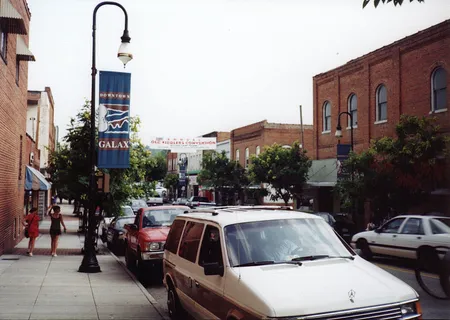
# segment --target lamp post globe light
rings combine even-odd
[[[119,7],[123,11],[125,19],[125,24],[123,34],[121,38],[121,44],[119,48],[118,57],[125,66],[133,57],[129,50],[131,39],[128,32],[128,15],[124,7],[118,3],[110,1],[106,1],[98,4],[95,8],[93,12],[92,39],[92,61],[91,74],[92,78],[91,91],[91,111],[90,120],[91,124],[90,141],[90,165],[89,196],[88,229],[84,244],[84,256],[78,271],[88,273],[96,273],[101,271],[96,255],[94,244],[96,219],[95,215],[97,190],[96,189],[96,177],[95,173],[96,161],[96,150],[95,139],[96,127],[95,123],[96,119],[95,115],[96,95],[95,88],[97,71],[96,66],[96,17],[98,9],[105,5],[111,5]]]

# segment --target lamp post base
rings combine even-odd
[[[81,264],[79,268],[78,272],[87,273],[97,273],[101,272],[100,265],[99,267],[98,261],[94,252],[90,251],[85,251],[85,253]]]

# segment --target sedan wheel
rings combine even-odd
[[[367,260],[371,260],[373,256],[373,254],[367,242],[367,240],[363,239],[359,239],[357,242],[357,248],[361,250],[362,252],[362,257]]]

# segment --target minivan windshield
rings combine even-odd
[[[302,258],[319,256],[322,257],[348,257],[354,255],[342,243],[333,230],[323,219],[281,219],[275,220],[251,222],[229,225],[224,228],[228,254],[231,266],[250,265],[265,261],[282,262],[301,260]]]
[[[143,219],[143,227],[145,228],[152,227],[171,226],[174,219],[185,211],[184,209],[165,209],[159,210],[149,210],[145,211]]]

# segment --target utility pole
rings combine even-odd
[[[302,105],[298,106],[300,107],[300,117],[301,133],[301,141],[302,149],[304,149],[305,148],[304,143],[304,131],[303,124],[302,109]]]

